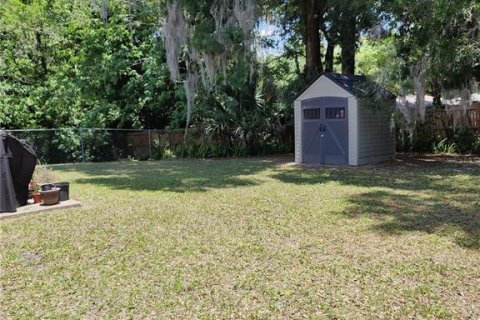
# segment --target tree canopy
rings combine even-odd
[[[312,79],[325,70],[351,74],[364,73],[396,94],[429,93],[434,95],[439,105],[441,96],[452,90],[470,93],[480,78],[480,4],[476,0],[432,1],[396,0],[392,1],[372,0],[353,1],[336,0],[200,0],[4,0],[0,9],[0,127],[12,128],[51,127],[102,127],[167,129],[190,127],[244,141],[255,141],[263,139],[274,131],[291,129],[293,97]],[[273,26],[281,36],[276,40],[261,35],[265,25]],[[263,58],[257,53],[261,47],[276,47],[275,53]]]

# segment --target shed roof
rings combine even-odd
[[[396,96],[380,85],[374,82],[369,80],[363,75],[349,75],[327,72],[322,73],[309,84],[297,97],[299,97],[314,83],[321,77],[324,76],[331,80],[337,85],[348,92],[357,97],[370,97],[376,95],[381,97],[385,99],[391,99]]]

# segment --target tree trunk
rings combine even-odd
[[[355,75],[355,62],[356,40],[356,24],[355,17],[353,16],[351,17],[346,17],[342,24],[340,33],[341,49],[341,57],[342,73],[349,75]]]
[[[299,60],[298,54],[296,51],[294,54],[294,58],[295,64],[297,75],[300,75],[301,73],[300,65]]]
[[[434,77],[433,81],[432,79],[432,86],[433,102],[433,106],[435,107],[439,107],[442,105],[441,98],[441,93],[442,87],[441,89],[441,84],[437,77]]]
[[[48,70],[47,67],[47,62],[44,53],[45,46],[43,45],[42,40],[41,32],[43,32],[43,30],[41,31],[37,30],[35,31],[36,45],[36,49],[38,50],[40,57],[40,62],[42,69],[43,73],[41,76],[43,79],[47,77]]]
[[[325,56],[325,71],[328,72],[333,72],[334,60],[334,53],[335,45],[332,41],[328,41]]]
[[[303,25],[303,38],[305,46],[306,58],[306,71],[309,76],[314,76],[324,71],[323,70],[320,47],[321,43],[320,38],[320,19],[326,9],[326,1],[322,0],[301,0],[301,5]]]

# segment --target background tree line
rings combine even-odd
[[[350,1],[316,0],[177,0],[181,16],[189,30],[187,37],[175,54],[179,77],[172,79],[172,69],[167,62],[171,50],[164,36],[168,27],[170,0],[3,0],[0,9],[0,126],[5,128],[64,127],[99,127],[177,129],[189,125],[204,133],[218,136],[231,146],[242,142],[247,148],[263,143],[280,144],[279,134],[292,134],[293,98],[320,72],[331,71],[352,74],[362,73],[381,83],[396,94],[406,94],[421,89],[434,95],[436,104],[441,105],[440,97],[448,90],[474,89],[480,75],[480,4],[475,0],[431,1],[399,0],[392,1],[372,0]],[[258,36],[259,31],[266,22],[277,26],[281,40]],[[193,107],[188,107],[189,92],[184,85],[190,73],[197,75]],[[249,6],[254,8],[255,29],[247,29],[248,16],[241,16]],[[258,47],[281,47],[276,54],[258,56]],[[236,14],[237,20],[229,19]]]

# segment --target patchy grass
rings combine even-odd
[[[131,162],[53,166],[61,180],[70,180],[72,196],[85,204],[83,209],[46,213],[0,222],[2,242],[0,319],[68,319],[249,318],[253,319],[282,318],[349,319],[421,318],[480,319],[480,165],[478,161],[410,160],[374,167],[350,168],[295,167],[286,164],[286,159],[264,159],[195,161]]]

